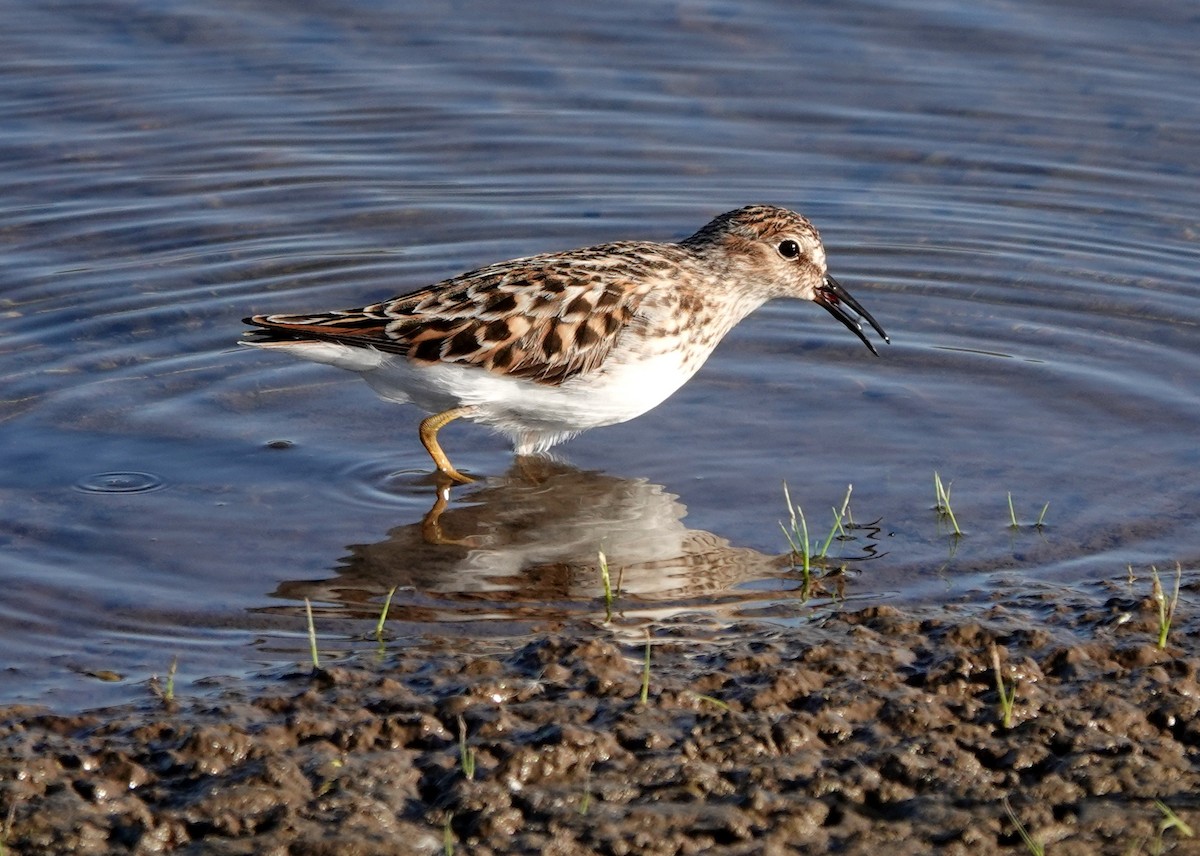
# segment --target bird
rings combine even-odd
[[[302,314],[259,314],[243,319],[251,326],[241,343],[356,372],[383,400],[413,404],[429,415],[420,423],[419,437],[439,473],[453,484],[474,481],[454,467],[438,441],[438,431],[454,420],[467,418],[510,438],[517,456],[536,455],[586,430],[628,421],[656,407],[691,378],[731,328],[771,298],[810,300],[828,311],[878,356],[861,323],[866,321],[886,343],[891,340],[880,325],[829,272],[820,234],[805,217],[787,208],[757,203],[721,214],[678,243],[624,240],[490,264],[403,295],[358,308]]]

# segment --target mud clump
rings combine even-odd
[[[317,671],[274,675],[222,694],[64,716],[26,707],[0,709],[0,820],[7,853],[393,854],[398,853],[547,854],[1027,853],[1013,818],[1053,854],[1197,852],[1197,840],[1165,825],[1161,802],[1195,825],[1200,784],[1200,658],[1180,647],[1158,650],[1132,622],[1107,628],[1031,629],[1026,618],[997,607],[968,618],[944,609],[911,614],[889,606],[834,614],[808,627],[680,638],[679,628],[661,625],[652,648],[648,704],[640,701],[644,642],[598,626],[546,634],[476,652],[396,650],[382,661],[364,659]],[[1002,679],[1017,690],[1012,722],[1003,726],[991,647],[1000,653]],[[1194,640],[1195,628],[1179,627],[1175,639]]]

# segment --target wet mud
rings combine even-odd
[[[1017,825],[1051,854],[1199,852],[1184,823],[1200,828],[1200,692],[1197,623],[1186,607],[1196,588],[1187,576],[1166,648],[1157,647],[1158,605],[1139,584],[1098,586],[1091,592],[1047,588],[972,606],[846,609],[799,628],[752,622],[732,627],[681,615],[654,626],[646,671],[646,636],[594,623],[502,642],[440,640],[414,649],[394,644],[381,656],[360,655],[319,669],[295,668],[215,691],[72,715],[25,707],[0,709],[0,816],[6,853],[371,854],[422,853],[671,854],[706,853],[1032,853]],[[995,663],[1007,692],[1016,687],[1011,721],[1005,725]]]

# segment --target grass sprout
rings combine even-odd
[[[578,808],[579,815],[587,815],[589,811],[592,797],[591,788],[591,767],[589,766],[585,774],[584,790]]]
[[[1161,801],[1156,799],[1155,805],[1163,815],[1158,827],[1153,853],[1160,855],[1163,851],[1163,836],[1168,830],[1175,829],[1182,837],[1191,838],[1195,836],[1194,829],[1174,812],[1171,808]]]
[[[169,704],[174,701],[175,693],[175,680],[178,664],[178,655],[174,655],[167,671],[165,683],[162,692],[162,701]]]
[[[804,576],[806,583],[810,575],[813,550],[809,539],[807,524],[802,508],[792,502],[789,489],[785,481],[783,487],[785,499],[789,513],[789,526],[784,526],[781,520],[780,526],[788,542],[793,554],[801,559]]]
[[[457,719],[459,734],[459,756],[461,768],[465,778],[469,781],[473,781],[476,773],[476,750],[467,744],[467,728],[463,716],[459,715]]]
[[[729,704],[720,699],[711,696],[700,694],[696,694],[697,699],[715,706],[725,711],[729,711],[731,709]]]
[[[1010,528],[1015,530],[1021,528],[1015,513],[1011,492],[1008,492],[1007,497],[1008,508],[1010,517]],[[1045,524],[1045,518],[1049,508],[1050,502],[1046,502],[1043,506],[1033,526],[1035,528],[1041,530]]]
[[[455,852],[455,838],[452,827],[453,813],[450,813],[447,817],[443,827],[443,852],[444,856],[452,856]]]
[[[1045,856],[1045,849],[1044,845],[1034,840],[1026,828],[1017,816],[1006,796],[1002,801],[1005,811],[1029,853],[1035,856]]]
[[[320,797],[332,792],[337,785],[339,776],[336,772],[321,781],[315,792],[315,796]],[[344,762],[340,759],[333,759],[329,763],[332,768],[336,771],[340,771],[344,766]]]
[[[851,483],[847,491],[840,509],[832,507],[833,517],[833,525],[820,550],[819,557],[825,558],[834,538],[839,535],[843,536],[847,534],[842,521],[849,519],[849,503],[853,488]]]
[[[991,654],[1002,724],[1004,728],[1008,729],[1012,727],[1017,683],[1014,681],[1010,688],[1004,682],[998,646],[993,644],[991,648]]]
[[[603,587],[605,608],[605,621],[610,623],[612,616],[612,609],[614,597],[611,582],[611,577],[605,553],[602,551],[598,551],[598,563]]]
[[[950,503],[950,488],[952,483],[943,483],[939,473],[935,469],[934,478],[936,501],[935,508],[940,518],[950,521],[955,536],[961,536],[962,532],[958,524]]]
[[[311,603],[307,597],[304,599],[307,619],[307,628],[311,660],[314,671],[319,670],[320,666],[316,632],[314,622]]]
[[[383,632],[390,608],[391,603],[398,586],[393,586],[388,592],[382,607],[376,626],[374,635],[378,641],[382,642],[383,638]]]
[[[1159,621],[1157,643],[1158,649],[1165,649],[1178,602],[1181,582],[1182,570],[1181,565],[1177,562],[1174,591],[1170,598],[1166,597],[1156,566],[1151,566],[1152,584],[1152,597],[1157,606]]]
[[[651,637],[648,629],[646,632],[646,638],[640,697],[640,701],[643,706],[648,704],[650,676],[651,654]]]
[[[161,686],[157,675],[152,676],[149,682],[149,690],[165,705],[172,705],[175,695],[175,679],[178,663],[178,654],[172,658],[167,671],[164,682]],[[0,856],[4,856],[4,851],[0,847]]]
[[[788,509],[789,521],[786,526],[781,520],[779,524],[788,543],[794,558],[799,560],[804,582],[804,590],[807,591],[810,585],[813,565],[825,561],[830,547],[837,536],[847,534],[843,521],[851,520],[849,506],[853,485],[849,485],[840,510],[835,507],[831,509],[833,513],[833,524],[823,543],[819,546],[810,538],[806,519],[801,507],[792,501],[787,483],[783,482],[785,501]]]

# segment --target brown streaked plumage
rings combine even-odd
[[[436,439],[438,429],[462,416],[486,424],[512,437],[519,454],[542,451],[584,429],[631,419],[661,402],[698,370],[721,338],[741,319],[771,297],[808,298],[830,311],[874,352],[858,319],[864,319],[887,341],[886,333],[826,271],[825,254],[816,230],[801,215],[775,206],[755,205],[722,214],[681,243],[620,242],[496,263],[394,299],[356,309],[303,315],[256,315],[245,321],[258,327],[244,343],[288,350],[297,356],[358,371],[381,396],[394,401],[411,401],[433,415],[422,424],[421,438],[440,471],[457,481],[469,481],[450,464]]]

